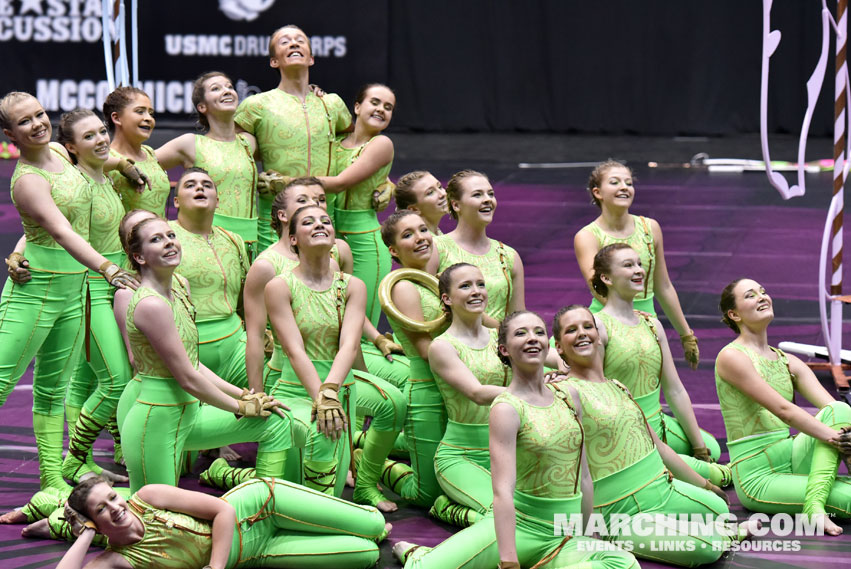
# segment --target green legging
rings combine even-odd
[[[141,385],[137,398],[120,425],[131,490],[135,492],[145,484],[160,483],[176,486],[179,477],[182,451],[187,450],[203,450],[241,442],[258,442],[257,476],[279,476],[283,474],[286,452],[292,445],[291,419],[274,414],[267,418],[238,418],[232,413],[207,405],[200,405],[198,401],[182,389],[173,378],[163,378],[141,375]]]
[[[362,339],[361,344],[361,348],[363,355],[367,370],[372,374],[379,377],[392,384],[400,390],[404,390],[406,384],[410,375],[410,365],[409,358],[403,355],[393,354],[393,362],[388,361],[374,345],[372,342]]]
[[[790,438],[787,429],[753,436],[728,443],[736,492],[742,504],[750,510],[767,513],[821,513],[826,512],[845,518],[851,517],[851,476],[836,476],[839,458],[838,451],[829,445],[803,433]],[[851,425],[851,408],[843,402],[834,402],[820,410],[816,417],[822,423],[836,429]]]
[[[701,528],[693,535],[687,532],[691,527],[660,528],[653,516],[659,514],[695,514],[715,516],[729,513],[729,508],[723,500],[712,492],[672,478],[666,469],[658,452],[654,449],[644,458],[622,470],[594,481],[594,511],[603,515],[611,533],[618,532],[611,523],[613,515],[633,517],[640,513],[652,516],[643,527],[654,528],[649,535],[637,535],[635,531],[625,534],[610,536],[609,539],[632,542],[633,552],[637,557],[678,565],[692,567],[717,561],[728,548],[733,538],[713,527]],[[656,547],[654,542],[665,541],[666,547]]]
[[[524,567],[587,569],[624,569],[637,568],[638,564],[633,555],[610,544],[582,536],[564,537],[554,526],[555,516],[579,513],[581,508],[581,495],[563,499],[552,499],[542,498],[515,491],[514,502],[516,513],[515,541],[519,562]],[[491,569],[497,566],[500,560],[492,510],[481,520],[468,528],[457,533],[433,549],[419,548],[410,554],[404,565],[405,569]],[[545,559],[543,564],[535,565]]]
[[[271,226],[271,210],[274,196],[268,196],[258,195],[257,208],[258,215],[257,224],[257,245],[258,253],[264,251],[278,241],[278,237]]]
[[[442,491],[435,472],[435,456],[438,446],[446,431],[447,421],[447,414],[442,397],[436,385],[427,361],[418,357],[412,357],[410,361],[411,377],[406,392],[408,409],[404,429],[411,462],[410,467],[402,463],[396,463],[382,475],[382,481],[403,498],[423,507],[430,507]]]
[[[243,388],[248,387],[245,359],[246,334],[238,315],[234,314],[229,318],[221,320],[197,322],[196,326],[199,334],[199,361],[221,378],[234,385]]]
[[[4,403],[31,361],[36,358],[33,381],[33,427],[38,448],[41,489],[67,487],[62,476],[62,458],[64,427],[64,400],[66,389],[83,344],[83,303],[87,271],[63,249],[49,248],[27,243],[25,254],[29,262],[32,280],[23,285],[18,285],[7,279],[0,300],[0,406]]]
[[[91,451],[94,441],[115,414],[119,399],[132,374],[124,343],[113,314],[112,303],[113,289],[100,274],[89,270],[88,281],[91,311],[90,338],[90,361],[86,360],[85,353],[80,353],[79,362],[70,381],[66,398],[66,409],[69,425],[69,440],[68,453],[63,464],[63,475],[67,479],[77,482],[82,474],[92,471],[99,475],[101,470],[92,460]],[[122,253],[105,254],[109,260],[121,266],[126,256]]]
[[[317,431],[316,424],[311,421],[312,401],[295,373],[288,359],[284,359],[282,363],[283,370],[280,377],[271,389],[270,394],[288,406],[292,412],[293,423],[299,425],[293,428],[294,437],[293,446],[299,451],[291,451],[288,463],[298,459],[297,452],[301,455],[297,464],[302,464],[304,485],[330,495],[341,496],[345,481],[345,476],[338,476],[338,472],[344,473],[348,470],[351,457],[349,431],[335,441]],[[349,419],[350,431],[354,428],[355,406],[349,403],[357,400],[357,384],[350,373],[340,390],[340,400]],[[328,360],[312,360],[320,379],[325,380],[333,362]],[[303,433],[307,439],[297,438]]]
[[[377,326],[381,311],[377,295],[378,288],[381,281],[390,271],[392,262],[389,252],[380,235],[380,227],[375,210],[349,210],[335,209],[335,227],[338,233],[350,246],[354,264],[352,273],[366,284],[367,292],[366,317],[372,322],[373,326]]]
[[[461,424],[448,419],[446,431],[436,450],[434,461],[435,474],[441,489],[451,500],[481,513],[486,512],[493,504],[493,494],[490,470],[489,437],[489,428],[487,424]]]

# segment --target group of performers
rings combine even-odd
[[[663,533],[683,547],[619,547],[617,527],[603,540],[555,532],[555,516],[665,514],[728,514],[725,486],[733,485],[744,506],[756,512],[800,512],[823,520],[828,535],[843,531],[829,516],[851,517],[851,479],[836,476],[839,461],[851,457],[851,407],[832,398],[802,361],[769,346],[766,330],[773,317],[772,299],[754,279],[739,279],[726,286],[719,301],[723,320],[737,335],[716,360],[716,386],[725,424],[731,463],[719,464],[720,444],[699,426],[652,301],[658,302],[680,336],[686,361],[696,369],[700,353],[666,269],[661,228],[655,220],[630,214],[635,192],[629,167],[606,161],[591,173],[588,189],[601,214],[574,237],[578,265],[594,297],[590,307],[574,304],[557,311],[549,338],[545,321],[525,308],[523,261],[514,249],[487,236],[498,202],[487,175],[467,169],[453,175],[445,187],[425,170],[402,175],[395,184],[396,211],[380,225],[376,214],[390,203],[393,143],[385,134],[397,103],[392,89],[376,82],[361,89],[350,113],[341,98],[309,84],[310,41],[301,28],[288,25],[273,32],[269,46],[270,66],[279,72],[279,87],[241,101],[224,72],[200,75],[192,96],[204,133],[179,136],[155,150],[145,144],[156,125],[151,100],[140,88],[120,87],[106,98],[102,115],[79,109],[62,115],[55,143],[47,113],[32,95],[13,91],[0,100],[0,127],[21,153],[10,187],[25,233],[7,260],[9,276],[0,299],[0,405],[34,358],[33,428],[38,448],[41,490],[22,508],[0,517],[0,523],[29,523],[23,535],[76,540],[58,567],[80,568],[92,543],[107,547],[92,567],[371,567],[390,528],[381,514],[395,511],[394,494],[462,530],[434,548],[398,541],[393,550],[405,567],[638,567],[636,556],[689,567],[712,562],[755,528],[746,522],[729,531]],[[228,492],[220,499],[176,487],[198,450],[220,453],[200,480]],[[91,445],[104,428],[111,433],[130,480],[95,464]],[[259,443],[254,468],[230,467],[237,442]],[[166,170],[184,167],[174,192],[177,219],[163,219],[171,189]],[[820,410],[814,417],[793,402],[796,391]],[[438,226],[448,212],[457,224],[445,235]],[[340,498],[350,472],[354,504]],[[378,332],[382,310],[396,334]],[[661,393],[673,414],[662,413]],[[63,460],[65,423],[70,440]]]

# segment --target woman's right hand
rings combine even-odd
[[[14,283],[21,285],[31,280],[32,276],[29,270],[29,263],[22,253],[15,251],[8,256],[5,260],[7,266],[8,274]]]

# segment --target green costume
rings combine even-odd
[[[379,554],[376,541],[384,535],[384,518],[375,508],[354,505],[281,480],[263,478],[247,481],[221,497],[236,509],[236,522],[230,554],[225,567],[290,567],[298,569],[333,567],[359,569],[371,567],[377,562]],[[144,523],[145,533],[141,541],[128,546],[108,545],[106,549],[120,555],[135,569],[196,569],[209,562],[212,549],[212,523],[184,514],[156,508],[145,502],[137,494],[128,499],[128,510]]]
[[[401,463],[393,463],[390,468],[386,468],[381,481],[402,497],[424,507],[429,507],[442,492],[435,475],[434,458],[438,446],[446,431],[447,415],[443,400],[427,361],[421,357],[399,323],[387,317],[410,362],[411,374],[406,392],[408,409],[404,432],[410,454],[411,467]],[[428,289],[417,283],[413,283],[419,294],[421,307],[425,321],[433,320],[442,314],[439,298]],[[445,326],[433,335],[436,336],[445,331]]]
[[[378,286],[383,278],[390,272],[392,261],[389,252],[380,235],[380,224],[372,204],[373,193],[379,185],[385,182],[392,165],[392,160],[361,182],[341,193],[336,197],[335,227],[351,248],[354,264],[352,273],[366,283],[367,291],[366,315],[374,327],[378,325],[381,309],[377,296]],[[355,148],[347,148],[342,145],[343,136],[334,144],[333,163],[333,174],[338,175],[355,162],[361,155],[366,147],[373,139]]]
[[[117,171],[113,170],[107,173],[111,180],[116,191],[121,197],[126,212],[135,209],[143,209],[154,213],[161,217],[165,218],[166,201],[171,189],[168,177],[164,170],[160,167],[153,150],[150,146],[142,145],[142,151],[146,156],[145,160],[135,162],[136,167],[151,180],[151,189],[146,187],[142,193],[138,192],[135,184]],[[127,158],[111,148],[109,156],[117,158]]]
[[[660,562],[686,566],[695,566],[715,562],[729,546],[731,539],[714,527],[702,528],[693,535],[687,532],[692,527],[664,529],[658,525],[657,514],[695,514],[715,516],[730,513],[727,504],[712,492],[673,478],[667,470],[653,442],[640,407],[629,395],[625,387],[614,379],[598,382],[570,379],[568,383],[576,388],[582,405],[582,422],[585,433],[586,457],[594,485],[594,511],[605,516],[608,525],[614,515],[636,516],[640,513],[650,515],[644,527],[651,528],[650,535],[638,535],[640,530],[608,538],[631,541],[636,556]],[[670,542],[672,551],[656,551],[653,542]],[[608,531],[617,534],[619,530],[611,524]]]
[[[4,403],[34,356],[36,360],[33,381],[33,427],[38,447],[41,489],[67,487],[62,477],[62,453],[64,429],[64,395],[83,343],[83,302],[86,283],[86,268],[75,260],[35,221],[19,210],[27,242],[24,254],[29,262],[32,280],[21,286],[7,278],[0,300],[0,406]],[[79,235],[88,240],[91,212],[92,190],[84,176],[66,160],[60,157],[63,171],[56,173],[18,162],[11,180],[12,200],[15,204],[15,184],[23,175],[34,174],[50,183],[50,194],[56,206]]]
[[[306,433],[306,441],[296,440],[295,445],[303,450],[303,473],[305,485],[327,494],[341,495],[345,476],[337,476],[337,471],[346,472],[350,461],[349,432],[335,441],[319,432],[311,420],[312,400],[291,365],[289,359],[282,360],[282,373],[270,393],[291,408],[294,422],[301,423],[301,428],[294,429],[294,433]],[[275,277],[286,282],[290,290],[292,311],[303,340],[307,357],[312,361],[320,380],[324,381],[339,350],[340,333],[345,311],[345,298],[350,276],[340,272],[336,273],[331,286],[320,292],[310,288],[292,273],[287,271]],[[339,390],[340,400],[352,426],[355,411],[349,403],[356,400],[355,380],[350,371]]]
[[[196,312],[195,321],[198,332],[198,349],[200,362],[227,382],[240,387],[248,387],[245,364],[245,332],[241,320],[236,311],[245,277],[249,268],[248,257],[242,237],[214,225],[208,235],[199,235],[186,230],[176,219],[168,223],[175,232],[182,246],[182,257],[178,271],[188,282]]]
[[[579,490],[580,460],[583,438],[582,428],[570,406],[557,390],[553,403],[545,407],[532,405],[509,393],[502,393],[494,401],[491,407],[504,403],[515,409],[520,419],[520,427],[516,436],[515,541],[519,562],[523,567],[570,568],[636,568],[638,564],[632,555],[613,546],[579,535],[565,539],[554,523],[556,517],[581,513],[581,494]],[[493,514],[490,510],[481,521],[451,537],[430,551],[421,548],[414,551],[405,564],[405,569],[492,568],[498,564],[499,557]]]
[[[608,333],[608,343],[605,351],[604,372],[606,377],[616,378],[625,385],[641,408],[649,424],[660,438],[682,457],[690,467],[706,478],[710,478],[712,467],[710,463],[698,460],[691,456],[692,446],[682,427],[675,418],[663,413],[660,400],[661,389],[662,353],[655,325],[648,316],[636,311],[638,325],[631,326],[602,311],[596,314]],[[701,429],[702,438],[713,459],[717,461],[720,456],[720,445],[711,434]]]
[[[63,476],[77,483],[80,476],[90,471],[100,474],[101,469],[91,458],[92,445],[99,434],[114,416],[118,401],[132,373],[122,336],[114,317],[112,306],[114,290],[99,272],[89,270],[88,275],[88,290],[90,299],[89,326],[89,357],[82,353],[75,371],[71,379],[66,400],[66,411],[69,429],[68,453],[63,464]],[[124,214],[123,206],[109,179],[99,184],[87,176],[92,191],[90,241],[93,248],[115,264],[122,266],[126,259],[118,235],[118,227]]]
[[[790,438],[789,427],[778,417],[720,377],[716,368],[715,383],[727,434],[734,484],[738,496],[744,506],[754,511],[769,513],[795,513],[818,514],[826,512],[845,518],[851,517],[851,476],[836,476],[839,458],[838,450],[802,432]],[[773,389],[789,402],[794,402],[795,378],[790,371],[785,353],[772,347],[777,359],[769,359],[736,342],[731,342],[725,349],[739,350],[748,356],[757,372],[766,383],[766,389]],[[822,408],[816,416],[817,420],[837,430],[851,424],[851,409],[846,403],[835,401]]]
[[[435,373],[435,380],[445,403],[448,419],[446,431],[435,453],[434,465],[438,483],[449,499],[483,513],[491,507],[493,500],[493,493],[491,485],[488,422],[488,407],[477,404],[451,386],[446,380]],[[484,348],[471,348],[446,331],[435,339],[447,342],[456,350],[459,358],[478,380],[483,385],[507,386],[510,380],[510,369],[503,365],[497,355],[497,330],[489,330],[490,340]]]
[[[202,450],[240,442],[259,442],[257,457],[257,476],[280,476],[284,471],[285,451],[293,445],[289,418],[285,419],[274,413],[268,418],[237,418],[234,414],[209,405],[200,406],[198,400],[180,387],[145,335],[136,328],[133,317],[137,304],[146,297],[159,297],[172,308],[174,322],[186,353],[192,363],[198,365],[198,335],[193,319],[194,308],[184,295],[175,295],[171,301],[147,287],[140,287],[134,294],[127,311],[127,332],[133,351],[134,360],[141,382],[137,398],[120,425],[131,488],[134,492],[148,483],[177,484],[183,450]]]
[[[326,94],[320,98],[310,91],[303,100],[276,88],[247,98],[241,102],[234,117],[235,124],[256,137],[264,169],[277,171],[285,176],[294,177],[331,175],[331,147],[337,133],[347,128],[351,123],[351,116],[341,98],[335,94]],[[271,225],[271,207],[274,196],[260,196],[258,202],[258,242],[260,251],[264,251],[277,240]],[[334,208],[333,195],[328,195],[328,212],[333,218]]]
[[[258,220],[256,202],[257,169],[250,146],[244,135],[237,135],[234,141],[219,141],[203,135],[195,135],[195,166],[207,170],[217,189],[219,200],[213,223],[242,237],[249,248],[254,249],[258,238]]]
[[[477,255],[469,252],[460,247],[449,235],[434,236],[433,242],[440,257],[438,272],[442,272],[451,265],[462,262],[471,264],[479,268],[484,276],[488,297],[486,313],[493,318],[499,321],[504,319],[508,312],[511,299],[514,292],[513,286],[515,250],[499,241],[489,239],[491,245],[489,251],[483,255]]]
[[[645,291],[635,297],[633,304],[635,309],[648,313],[656,318],[656,313],[653,301],[654,292],[653,272],[655,268],[655,244],[650,225],[650,219],[642,216],[631,215],[634,223],[634,232],[627,238],[616,238],[605,232],[596,222],[592,222],[584,227],[596,237],[600,249],[614,243],[624,243],[630,246],[639,256],[642,266],[646,270]],[[604,306],[595,296],[590,307],[591,312],[597,314]]]

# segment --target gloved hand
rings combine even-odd
[[[244,390],[241,399],[237,401],[238,405],[238,410],[237,415],[243,417],[259,417],[264,418],[268,417],[282,407],[281,403],[277,401],[273,398],[262,392],[256,393]]]
[[[152,189],[152,184],[150,178],[136,166],[134,160],[127,158],[121,158],[117,165],[116,169],[126,178],[135,184],[137,192],[142,193],[146,187],[150,190]]]
[[[316,420],[318,432],[322,433],[333,440],[340,438],[343,432],[347,428],[348,421],[339,398],[339,385],[332,383],[323,383],[320,387],[319,392],[311,410],[311,422]]]
[[[14,283],[21,285],[31,280],[32,275],[28,269],[29,267],[29,262],[20,252],[12,252],[6,260],[8,274]]]
[[[268,197],[274,197],[294,178],[285,176],[274,170],[266,170],[258,175],[257,191],[261,195]]]
[[[692,449],[692,456],[697,459],[704,462],[713,463],[716,461],[712,459],[710,452],[707,447],[702,447]]]
[[[704,485],[704,489],[710,490],[712,492],[723,499],[725,503],[729,505],[729,498],[726,494],[721,488],[717,486],[707,479]]]
[[[69,524],[73,535],[79,537],[87,528],[97,532],[97,528],[93,521],[73,508],[66,502],[64,508],[64,518]]]
[[[517,562],[513,561],[500,561],[498,567],[500,569],[521,569],[521,565]]]
[[[139,283],[133,275],[116,264],[110,261],[106,261],[99,267],[98,271],[107,281],[111,285],[120,288],[129,288],[135,291],[138,287]]]
[[[386,334],[377,336],[372,342],[385,358],[392,362],[392,358],[391,354],[397,354],[404,355],[404,351],[402,347],[393,340],[392,334],[388,332]]]
[[[381,184],[374,190],[372,200],[372,207],[377,212],[383,212],[388,206],[395,193],[396,185],[388,179]]]
[[[682,336],[680,338],[684,353],[685,358],[692,370],[696,370],[698,366],[700,353],[698,345],[698,340],[691,330],[690,333]]]

